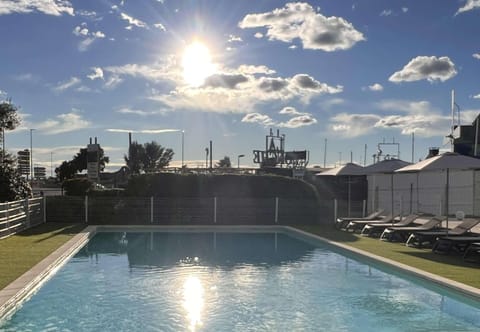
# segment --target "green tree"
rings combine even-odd
[[[155,141],[149,142],[142,145],[137,142],[133,142],[129,148],[129,155],[124,157],[126,163],[133,175],[134,174],[140,174],[142,171],[146,173],[154,173],[168,166],[172,159],[174,154],[173,150],[168,148],[163,147]]]
[[[10,98],[5,101],[0,102],[0,135],[1,133],[0,143],[2,143],[2,160],[5,155],[7,151],[3,151],[5,130],[12,130],[16,128],[21,122],[18,113],[18,107],[11,103]]]
[[[217,164],[216,165],[217,168],[231,168],[231,162],[229,157],[227,156],[226,155],[223,159],[219,160]]]
[[[29,184],[26,179],[22,177],[18,171],[15,158],[10,155],[11,154],[6,154],[3,161],[0,165],[0,202],[13,201],[30,197],[32,192],[31,188]]]
[[[75,155],[71,161],[64,161],[60,166],[55,169],[55,171],[58,181],[62,182],[65,180],[74,178],[76,174],[83,171],[87,169],[87,162],[88,164],[87,155],[87,148],[81,148],[79,152]],[[99,159],[100,171],[104,170],[105,166],[109,161],[109,157],[104,155],[104,150],[100,147],[99,154]]]

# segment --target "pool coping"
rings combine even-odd
[[[125,230],[143,232],[150,230],[155,231],[187,232],[191,231],[212,232],[270,232],[274,231],[295,233],[307,238],[326,243],[336,248],[384,265],[394,269],[447,288],[480,302],[480,289],[403,264],[338,242],[332,241],[323,237],[290,226],[276,225],[241,225],[237,226],[227,225],[200,225],[196,226],[186,225],[113,225],[101,226],[88,226],[44,259],[0,291],[0,320],[10,315],[59,269],[67,260],[78,252],[96,232],[109,231],[120,231]]]

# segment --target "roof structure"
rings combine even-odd
[[[365,175],[364,169],[365,168],[361,166],[353,163],[347,163],[347,164],[322,172],[316,174],[316,176],[350,176]]]
[[[475,158],[450,152],[445,153],[419,162],[396,170],[395,172],[413,172],[433,170],[452,169],[480,169],[480,159]]]
[[[392,173],[398,169],[410,165],[410,163],[403,161],[399,159],[386,159],[384,160],[379,162],[368,166],[364,168],[364,174],[385,173]]]

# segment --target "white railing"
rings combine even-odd
[[[43,197],[37,197],[39,198],[34,198],[2,203],[0,203],[0,238],[4,238],[14,234],[20,231],[36,225],[45,222],[45,202]]]

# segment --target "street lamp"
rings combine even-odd
[[[33,160],[33,131],[36,129],[30,129],[30,168],[31,180],[35,179],[34,178]]]
[[[183,173],[184,163],[184,130],[181,130],[182,136],[182,171]]]
[[[207,171],[208,165],[208,160],[209,152],[209,148],[207,148],[209,147],[205,148],[206,156],[205,168]]]
[[[238,159],[237,168],[240,168],[240,158],[244,157],[245,155],[244,154],[240,154],[239,156],[238,154]]]

